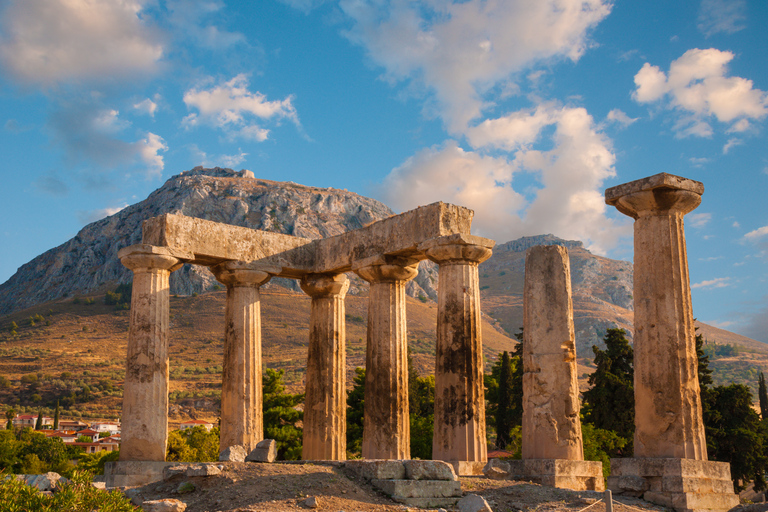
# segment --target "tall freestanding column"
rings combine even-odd
[[[569,257],[567,248],[560,246],[535,246],[527,250],[525,266],[524,305],[522,454],[522,461],[511,461],[510,466],[515,478],[530,480],[547,485],[578,490],[605,490],[601,462],[583,461],[583,452],[577,372]]]
[[[730,483],[729,464],[708,462],[697,371],[693,318],[683,219],[684,215],[699,206],[704,186],[699,182],[663,173],[605,190],[606,202],[634,219],[634,325],[635,459],[613,459],[609,487],[620,491],[624,477],[661,478],[661,487],[645,492],[645,499],[678,509],[729,509],[739,503]],[[722,481],[703,487],[702,478]],[[672,482],[671,475],[683,480]],[[683,492],[696,489],[697,493]]]
[[[263,269],[243,262],[229,261],[210,268],[217,279],[227,286],[227,296],[225,318],[225,340],[222,385],[220,440],[220,451],[235,445],[241,445],[251,451],[263,437],[261,351],[260,286],[269,281],[272,275]]]
[[[367,334],[366,367],[362,456],[367,459],[410,459],[410,437],[407,362],[406,297],[405,284],[417,275],[417,261],[403,258],[375,257],[359,261],[353,266],[353,270],[362,278],[370,283]]]
[[[346,451],[345,320],[344,299],[350,283],[345,275],[310,274],[301,279],[301,289],[312,298],[305,398],[302,458],[306,460],[346,460]]]
[[[479,237],[459,234],[434,239],[426,242],[419,247],[433,261],[439,264],[437,329],[435,376],[435,411],[434,418],[433,459],[451,462],[461,474],[478,472],[471,463],[487,461],[487,453],[484,396],[483,365],[478,265],[490,257],[495,241]]]
[[[123,264],[133,271],[133,280],[126,367],[123,395],[122,424],[122,440],[120,452],[120,461],[165,461],[167,445],[169,363],[168,354],[169,298],[169,274],[181,266],[181,262],[170,254],[168,249],[146,245],[134,245],[120,250],[118,256]]]

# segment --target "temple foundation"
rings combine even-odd
[[[711,510],[727,510],[739,504],[738,496],[733,493],[729,463],[708,462],[697,371],[697,360],[683,217],[699,205],[704,188],[700,182],[663,173],[608,189],[605,193],[606,203],[635,219],[634,292],[635,326],[634,343],[635,436],[634,441],[635,459],[611,459],[612,473],[607,485],[615,492],[641,493],[646,500],[683,511],[704,509]]]

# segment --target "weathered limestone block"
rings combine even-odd
[[[560,246],[537,246],[528,249],[526,256],[524,295],[523,395],[522,454],[523,459],[550,459],[583,460],[582,440],[577,372],[569,257],[567,248]]]
[[[160,500],[154,500],[144,501],[141,505],[141,509],[145,512],[185,512],[187,505],[181,501],[176,499],[162,499]]]
[[[209,476],[213,476],[221,474],[221,466],[218,464],[192,464],[187,467],[185,473],[186,476],[190,477]]]
[[[605,490],[605,483],[602,472],[602,463],[594,461],[555,459],[525,459],[508,461],[509,469],[508,479],[515,480],[526,480],[543,485],[574,490],[588,490],[601,491]]]
[[[454,462],[464,461],[483,462],[487,459],[485,423],[484,391],[478,265],[490,257],[495,243],[491,240],[464,234],[457,234],[430,240],[420,245],[418,249],[425,252],[428,258],[439,265],[437,334],[435,376],[435,413],[433,447],[433,459]]]
[[[406,460],[404,462],[406,473],[406,479],[413,480],[437,480],[454,481],[458,480],[453,468],[450,464],[442,461],[432,460]]]
[[[511,468],[509,463],[499,459],[493,458],[494,459],[489,459],[483,469],[483,474],[490,479],[499,480],[507,479],[510,475]]]
[[[310,325],[310,334],[307,363],[302,456],[303,460],[346,460],[346,394],[345,375],[346,371],[345,348],[345,312],[344,299],[350,283],[345,275],[310,274],[301,279],[301,289],[312,298]]]
[[[153,461],[123,461],[106,462],[104,472],[106,485],[108,488],[121,487],[131,487],[144,485],[153,482],[162,481],[164,478],[164,471],[167,467],[179,465],[175,462]]]
[[[226,448],[219,453],[219,461],[236,462],[244,462],[249,453],[244,446],[240,445],[234,445]]]
[[[367,335],[366,368],[362,456],[368,459],[410,459],[410,430],[408,409],[407,338],[405,302],[405,284],[417,275],[417,261],[408,259],[375,257],[357,262],[353,269],[359,276],[370,283]]]
[[[264,439],[258,443],[254,449],[248,455],[244,460],[251,462],[266,462],[270,463],[276,461],[277,451],[277,445],[275,439]]]
[[[351,470],[360,477],[366,480],[384,480],[388,479],[397,480],[401,480],[406,478],[406,470],[403,460],[349,460],[344,463],[345,467]]]
[[[164,248],[145,245],[135,245],[119,250],[118,256],[123,264],[134,272],[133,280],[126,367],[123,398],[121,461],[164,461],[166,456],[169,366],[168,357],[169,285],[169,274],[180,267],[181,263]]]
[[[247,263],[231,261],[212,267],[212,271],[218,280],[227,286],[227,297],[225,317],[225,338],[222,383],[220,441],[220,451],[235,445],[242,445],[249,452],[263,437],[261,359],[261,328],[259,287],[269,281],[272,274],[264,269]]]
[[[468,494],[459,500],[457,504],[459,512],[493,512],[490,506],[485,499],[481,496],[473,494]]]
[[[704,186],[699,182],[663,173],[605,190],[606,203],[613,205],[621,212],[634,218],[634,302],[635,316],[634,353],[635,425],[634,452],[636,457],[674,457],[707,460],[698,378],[693,319],[683,217],[699,205]]]
[[[439,498],[461,496],[461,482],[457,481],[437,480],[388,480],[371,480],[372,486],[373,485],[394,498]]]

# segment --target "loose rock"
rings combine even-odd
[[[428,460],[407,460],[404,462],[406,473],[406,478],[413,480],[439,480],[456,481],[457,477],[452,465],[442,461]]]
[[[301,502],[301,505],[307,508],[314,509],[318,508],[319,507],[319,503],[317,498],[313,496],[307,498]]]
[[[177,499],[163,499],[159,500],[146,501],[140,506],[144,512],[184,512],[186,509],[186,504]]]
[[[201,476],[211,476],[221,474],[221,470],[219,469],[218,465],[210,464],[198,464],[190,466],[186,469],[186,476],[190,477]]]
[[[272,439],[264,439],[257,444],[255,449],[250,452],[245,459],[245,461],[256,462],[274,462],[277,454],[276,441]]]
[[[472,494],[468,494],[457,503],[458,510],[461,512],[493,512],[490,506],[484,498],[478,495]]]
[[[248,453],[245,447],[240,445],[231,446],[220,452],[219,457],[219,461],[244,462],[246,457]]]

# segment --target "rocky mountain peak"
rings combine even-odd
[[[529,236],[520,238],[497,246],[495,250],[500,251],[524,252],[530,247],[542,245],[546,246],[555,245],[559,245],[564,246],[570,249],[578,248],[583,249],[583,244],[581,241],[569,240],[565,240],[550,234],[545,235]]]

